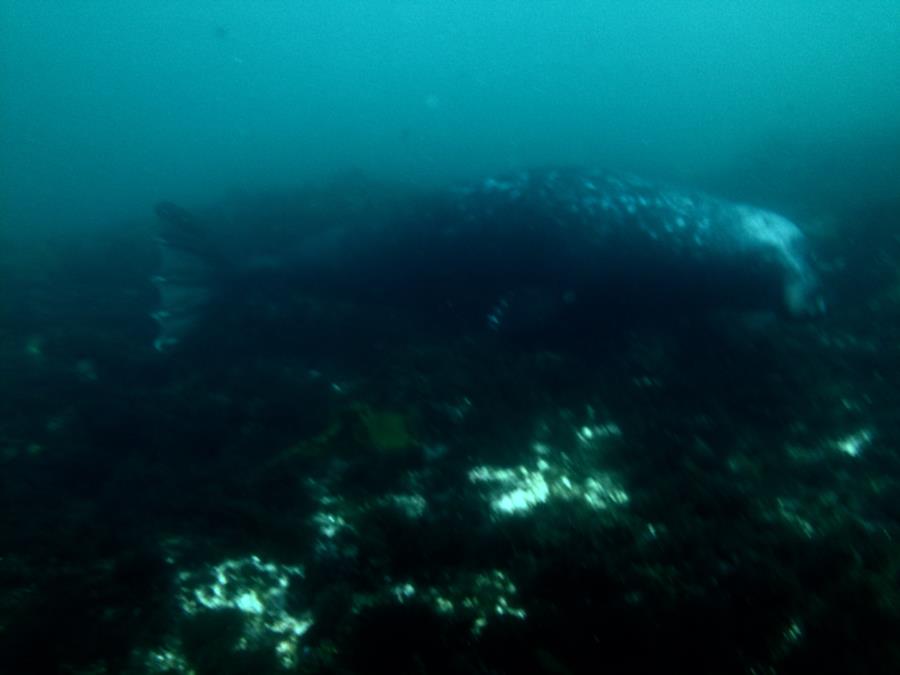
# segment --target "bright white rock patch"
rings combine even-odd
[[[387,588],[385,595],[398,604],[404,604],[415,601],[423,602],[431,606],[435,612],[443,616],[465,616],[471,621],[471,633],[476,636],[480,635],[493,619],[506,617],[524,621],[527,617],[527,611],[516,604],[517,587],[503,570],[495,569],[469,575],[464,575],[444,585],[419,587],[410,581],[395,582]],[[354,611],[360,611],[373,602],[376,598],[363,598],[358,603]]]
[[[238,650],[251,649],[273,638],[277,640],[275,650],[279,661],[284,668],[296,667],[299,640],[313,624],[312,613],[306,612],[298,617],[287,612],[287,593],[293,579],[303,577],[302,567],[265,562],[255,555],[241,559],[227,560],[200,571],[179,573],[177,579],[179,586],[178,599],[182,610],[190,616],[206,611],[237,610],[244,615],[244,631],[234,648]]]
[[[558,453],[545,443],[537,441],[531,445],[535,457],[534,462],[511,467],[476,466],[469,471],[468,478],[471,483],[487,486],[486,495],[495,516],[506,516],[528,512],[538,505],[557,500],[582,503],[593,509],[605,509],[613,506],[626,504],[629,500],[628,494],[608,472],[592,468],[584,462],[573,464],[565,453]],[[575,429],[576,449],[582,452],[597,452],[606,440],[621,437],[621,431],[616,424],[585,425]]]
[[[873,431],[869,428],[863,428],[856,432],[843,437],[832,442],[832,446],[841,452],[852,457],[857,457],[865,447],[869,445],[874,437]]]

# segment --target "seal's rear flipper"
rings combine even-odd
[[[156,214],[160,220],[160,233],[158,241],[160,246],[161,266],[160,273],[152,279],[159,293],[159,307],[152,315],[159,327],[159,332],[153,346],[162,353],[172,348],[190,331],[203,314],[210,300],[215,279],[216,256],[209,242],[207,232],[200,226],[189,212],[171,203],[163,202],[156,206]]]

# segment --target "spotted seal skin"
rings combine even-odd
[[[797,225],[776,213],[748,205],[732,203],[697,191],[686,191],[659,185],[631,175],[571,169],[553,169],[518,173],[454,188],[456,218],[450,218],[451,228],[508,231],[510,247],[516,249],[515,238],[542,232],[539,257],[531,262],[560,276],[545,281],[567,285],[591,295],[634,292],[636,301],[677,299],[693,307],[730,306],[739,309],[768,309],[793,318],[811,318],[826,311],[819,280],[810,263],[807,240]],[[557,264],[547,265],[553,255]]]
[[[806,239],[796,224],[770,211],[722,200],[699,192],[662,186],[630,175],[578,169],[528,170],[459,185],[410,199],[413,205],[396,216],[379,215],[366,222],[311,229],[287,208],[280,209],[279,233],[293,233],[290,243],[279,242],[277,256],[267,255],[265,265],[254,264],[253,250],[261,245],[259,230],[249,226],[229,255],[215,246],[217,222],[202,222],[184,209],[168,203],[157,206],[163,269],[154,280],[160,291],[161,305],[155,316],[161,328],[157,348],[165,350],[187,335],[211,299],[247,285],[247,280],[262,275],[279,275],[278,289],[293,288],[348,295],[363,300],[471,310],[495,322],[517,303],[533,305],[534,289],[576,312],[597,314],[615,308],[641,313],[687,313],[717,309],[770,310],[787,317],[809,318],[825,310],[817,276],[809,262]],[[228,228],[234,241],[234,218],[230,218]]]

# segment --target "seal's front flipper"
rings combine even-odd
[[[203,314],[211,299],[217,268],[216,255],[205,230],[188,211],[168,202],[162,202],[155,207],[156,214],[160,221],[159,239],[161,262],[160,273],[152,279],[159,293],[159,307],[152,315],[158,325],[159,331],[153,346],[159,351],[164,352],[174,347],[193,327]]]

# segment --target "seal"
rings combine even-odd
[[[811,318],[826,311],[818,278],[810,262],[807,240],[795,223],[771,211],[723,200],[698,191],[677,189],[622,173],[568,168],[548,168],[508,174],[410,196],[402,208],[344,222],[313,223],[294,198],[267,196],[266,212],[277,215],[259,227],[259,200],[253,209],[220,208],[203,218],[167,202],[155,208],[161,223],[162,270],[154,281],[160,292],[158,349],[167,350],[184,338],[213,299],[262,277],[278,278],[278,289],[293,288],[427,308],[450,306],[479,313],[491,327],[499,327],[515,302],[533,306],[537,297],[556,299],[560,305],[595,314],[616,308],[634,312],[706,312],[718,309],[767,310],[789,318]],[[266,237],[272,231],[279,232],[277,248]]]

